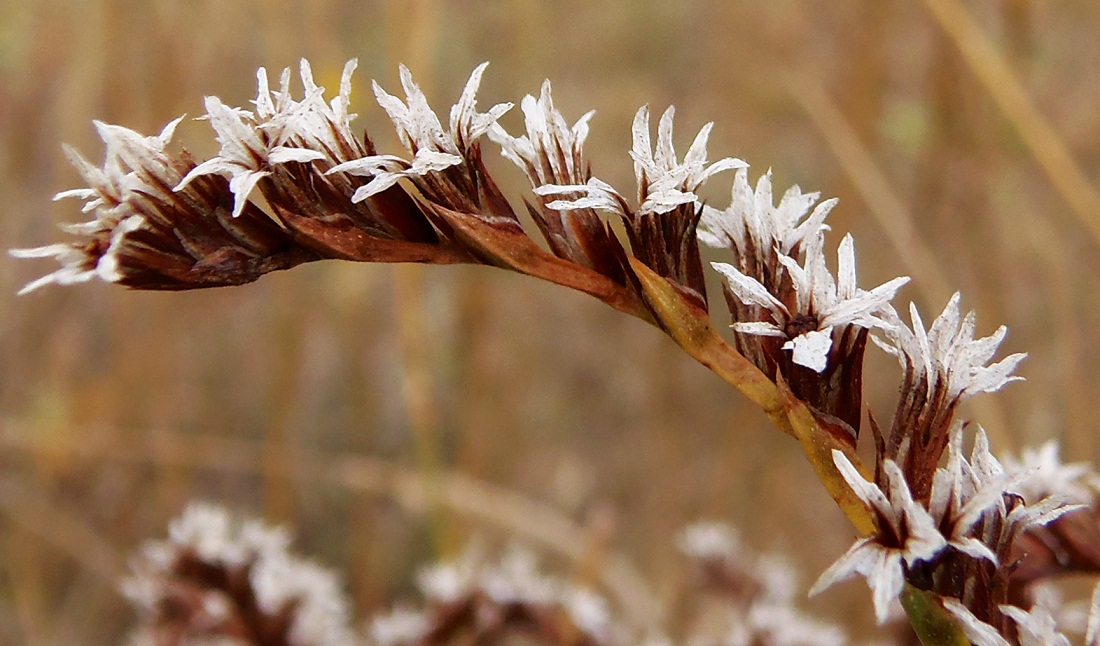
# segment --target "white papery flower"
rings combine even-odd
[[[399,69],[401,82],[406,95],[405,102],[385,92],[377,82],[372,83],[378,103],[387,113],[395,127],[400,141],[413,156],[411,161],[394,155],[372,155],[343,163],[331,169],[328,173],[348,173],[354,175],[372,177],[371,181],[357,190],[352,198],[352,202],[360,202],[394,185],[402,178],[423,176],[462,164],[467,150],[495,124],[498,119],[512,107],[511,103],[496,104],[485,113],[476,112],[476,94],[484,71],[489,63],[483,63],[474,69],[459,99],[450,112],[449,130],[445,131],[423,92],[413,80],[410,71],[402,64]]]
[[[789,255],[805,240],[811,240],[829,227],[823,223],[838,201],[835,197],[818,203],[820,192],[802,193],[798,186],[793,186],[784,193],[778,205],[773,205],[773,189],[770,171],[758,179],[755,190],[749,185],[747,168],[737,169],[733,186],[730,206],[723,211],[705,205],[698,229],[699,242],[714,248],[731,248],[743,256],[756,256],[762,265],[770,254]]]
[[[1012,382],[1024,379],[1011,374],[1026,355],[1022,353],[1013,354],[994,364],[985,365],[991,360],[1007,332],[1007,327],[1001,326],[991,336],[975,339],[976,315],[972,310],[965,317],[961,316],[959,305],[961,296],[957,291],[927,332],[915,304],[910,306],[912,329],[894,316],[881,327],[886,341],[872,337],[880,347],[897,357],[902,366],[913,371],[917,377],[927,380],[932,387],[938,385],[946,389],[947,399],[965,398],[981,392],[993,392]]]
[[[886,620],[890,611],[890,605],[901,593],[905,580],[905,566],[912,566],[916,561],[929,560],[945,548],[947,543],[928,511],[913,499],[901,470],[893,461],[887,460],[881,464],[888,483],[888,491],[884,493],[878,486],[864,478],[841,451],[833,450],[832,454],[835,465],[855,495],[862,500],[874,517],[877,530],[874,534],[860,539],[839,559],[825,571],[810,590],[810,595],[814,595],[836,583],[855,574],[863,575],[872,591],[876,617],[880,624]]]
[[[856,272],[853,241],[850,234],[845,236],[838,249],[838,271],[835,279],[826,266],[823,251],[823,235],[818,232],[806,248],[805,263],[802,267],[790,257],[781,255],[778,259],[788,273],[794,286],[796,303],[793,310],[782,303],[756,278],[746,275],[731,264],[712,263],[713,268],[723,275],[732,294],[746,305],[761,307],[770,312],[773,321],[744,321],[735,323],[732,328],[740,333],[786,338],[783,349],[792,351],[792,361],[820,373],[827,367],[829,353],[832,347],[832,331],[834,327],[852,325],[868,328],[877,327],[881,324],[879,316],[889,309],[889,302],[900,288],[909,281],[908,277],[896,278],[869,291],[860,289],[856,284]]]
[[[221,147],[218,155],[198,165],[175,187],[178,192],[197,176],[216,174],[228,177],[234,198],[233,217],[239,217],[258,181],[271,174],[270,167],[291,162],[306,163],[314,161],[340,159],[341,144],[354,147],[349,124],[354,115],[348,114],[351,75],[357,63],[354,59],[345,65],[339,95],[328,105],[322,99],[324,88],[315,84],[308,61],[302,60],[300,74],[305,91],[302,101],[294,101],[289,91],[290,69],[282,71],[280,91],[270,90],[266,69],[260,68],[257,73],[258,89],[254,112],[227,106],[216,97],[205,97],[206,115]]]
[[[656,147],[651,144],[649,107],[644,105],[636,114],[632,127],[633,143],[631,152],[638,186],[638,208],[632,212],[626,198],[610,185],[596,178],[589,179],[587,183],[566,185],[550,184],[535,187],[536,195],[545,196],[584,194],[581,198],[561,199],[547,203],[548,208],[560,210],[595,209],[615,213],[623,217],[664,214],[688,204],[698,207],[702,203],[695,192],[713,175],[727,170],[748,167],[744,161],[733,158],[724,158],[708,165],[706,146],[713,123],[708,123],[700,130],[681,163],[677,158],[672,140],[674,109],[669,107],[660,119]]]
[[[589,133],[589,122],[596,111],[588,111],[571,127],[560,112],[555,108],[551,94],[551,86],[548,80],[543,83],[539,98],[528,95],[522,99],[521,104],[527,135],[513,138],[497,122],[488,130],[488,136],[501,147],[502,155],[524,171],[535,188],[548,184],[563,184],[583,182],[587,171],[584,160],[583,147]]]
[[[74,243],[58,243],[35,248],[9,250],[9,254],[16,258],[54,258],[61,264],[60,268],[27,284],[18,293],[22,295],[49,284],[68,285],[86,282],[96,278],[108,282],[118,282],[123,278],[119,265],[118,254],[124,238],[143,227],[146,221],[126,204],[138,192],[154,195],[163,193],[162,187],[150,185],[134,172],[139,168],[151,174],[161,182],[171,185],[180,178],[171,168],[165,150],[183,116],[167,124],[157,136],[146,136],[122,127],[95,121],[96,131],[107,147],[103,167],[92,165],[73,148],[65,146],[67,156],[86,183],[88,187],[61,191],[53,199],[77,198],[85,201],[82,212],[94,212],[95,218],[88,222],[62,226],[63,230],[82,238]]]
[[[1005,515],[1003,496],[1025,478],[1023,474],[1017,477],[1006,476],[997,461],[989,452],[988,439],[983,429],[979,428],[970,462],[962,454],[963,423],[957,421],[951,431],[946,466],[935,471],[928,510],[950,546],[976,559],[985,559],[997,564],[997,556],[991,547],[979,537],[974,536],[976,526],[990,509]]]

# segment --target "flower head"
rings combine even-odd
[[[450,110],[449,131],[445,131],[438,117],[429,105],[426,96],[413,79],[410,71],[403,64],[399,69],[401,82],[407,98],[404,102],[384,91],[377,82],[373,83],[376,98],[395,126],[399,139],[412,156],[411,160],[392,155],[370,155],[342,163],[331,169],[329,173],[346,173],[373,178],[357,190],[352,198],[353,202],[359,202],[383,191],[404,178],[419,178],[464,164],[465,157],[477,140],[487,133],[500,117],[512,107],[511,103],[496,104],[485,113],[476,112],[476,94],[487,63],[481,63],[472,73],[458,101]]]
[[[905,580],[906,566],[912,567],[916,562],[930,560],[946,547],[947,542],[926,509],[913,499],[901,470],[890,460],[882,465],[888,485],[886,493],[873,483],[865,480],[842,452],[833,450],[834,463],[852,490],[864,503],[874,518],[877,530],[874,534],[860,539],[839,559],[825,571],[811,589],[810,595],[818,593],[836,582],[856,574],[864,576],[873,593],[875,613],[880,623],[887,619],[890,605],[901,593]]]
[[[185,636],[184,641],[227,640],[251,634],[268,641],[302,646],[354,644],[354,637],[347,626],[348,607],[335,574],[289,552],[290,536],[283,530],[269,528],[254,520],[236,520],[220,507],[196,503],[170,524],[168,540],[147,544],[142,558],[135,562],[133,575],[123,583],[123,592],[143,613],[143,625],[138,634],[149,636],[149,643],[160,643],[170,635]]]
[[[475,550],[469,550],[458,560],[435,565],[422,571],[417,579],[428,606],[417,613],[404,608],[374,621],[372,631],[379,644],[422,644],[426,634],[447,644],[456,635],[473,635],[478,642],[495,643],[517,626],[532,630],[554,643],[559,643],[565,633],[591,644],[617,643],[619,627],[613,624],[606,600],[590,591],[541,573],[534,557],[525,550],[513,548],[498,563],[486,562]]]
[[[975,339],[976,319],[973,311],[962,317],[959,307],[960,296],[957,292],[927,331],[915,305],[910,305],[912,328],[903,323],[894,311],[884,311],[878,328],[885,338],[872,337],[877,344],[898,359],[904,370],[904,379],[889,438],[883,441],[885,456],[903,465],[918,498],[926,499],[936,470],[949,441],[955,412],[959,404],[977,393],[997,391],[1006,384],[1022,379],[1011,374],[1026,354],[1014,354],[987,366],[1007,332],[1003,326],[987,337]]]
[[[501,147],[502,155],[524,171],[534,188],[549,184],[583,184],[588,178],[588,168],[583,153],[583,147],[589,133],[589,122],[594,114],[594,110],[587,112],[570,127],[564,117],[555,107],[552,98],[550,81],[543,83],[538,99],[528,94],[521,102],[527,134],[519,137],[510,136],[499,124],[494,123],[488,132],[488,136]]]
[[[828,229],[824,221],[838,201],[835,197],[818,203],[820,192],[804,193],[796,184],[784,193],[778,205],[773,205],[773,191],[770,171],[760,176],[754,189],[749,185],[747,168],[739,168],[735,175],[730,206],[723,211],[705,205],[699,227],[699,241],[710,247],[732,249],[738,258],[738,266],[743,273],[753,273],[749,267],[775,265],[769,259],[776,255],[793,256],[804,241],[816,237],[818,233]]]
[[[150,196],[165,195],[164,185],[171,186],[180,179],[180,174],[165,151],[182,116],[167,124],[158,135],[147,137],[119,126],[95,122],[97,132],[106,145],[106,155],[102,168],[91,164],[72,148],[64,149],[88,187],[63,191],[54,196],[55,200],[74,197],[84,200],[83,212],[94,212],[95,218],[89,222],[63,227],[78,238],[75,242],[54,244],[32,249],[14,249],[9,252],[13,257],[22,258],[54,257],[62,267],[27,284],[19,293],[24,294],[48,284],[70,285],[98,278],[106,282],[122,282],[128,276],[120,261],[120,254],[124,253],[124,241],[147,225],[147,221],[135,206]]]
[[[835,279],[826,266],[823,251],[823,235],[818,233],[806,248],[804,265],[800,265],[787,255],[778,256],[794,287],[794,303],[784,304],[759,281],[730,264],[712,263],[713,267],[725,277],[728,290],[743,304],[759,308],[770,316],[771,321],[738,321],[732,326],[734,330],[746,334],[779,337],[785,339],[782,349],[792,351],[792,362],[820,373],[827,367],[832,343],[832,328],[852,325],[865,328],[878,327],[880,323],[879,315],[888,309],[890,301],[901,286],[908,282],[908,277],[898,277],[869,291],[857,288],[853,240],[849,234],[845,236],[838,249],[838,273]]]
[[[910,306],[912,329],[897,318],[882,326],[885,342],[879,341],[879,346],[899,359],[902,367],[935,388],[943,388],[949,400],[953,401],[979,393],[997,391],[1005,385],[1024,378],[1012,374],[1017,366],[1027,355],[1022,353],[1014,354],[987,366],[1007,333],[1007,327],[1001,326],[991,336],[975,339],[976,316],[973,311],[962,317],[959,307],[961,296],[957,291],[927,331],[915,305]]]
[[[252,191],[260,180],[271,175],[273,167],[291,162],[306,163],[322,160],[332,163],[350,151],[361,149],[351,134],[349,123],[354,115],[348,114],[351,75],[357,64],[353,59],[345,66],[339,95],[329,105],[321,98],[325,89],[315,84],[308,61],[302,60],[300,74],[305,92],[302,101],[294,101],[289,90],[290,69],[282,71],[280,91],[271,91],[265,68],[260,68],[257,73],[257,97],[254,101],[255,111],[228,107],[216,97],[206,97],[206,117],[210,122],[221,148],[219,154],[193,168],[175,189],[179,191],[196,177],[211,174],[218,174],[228,178],[235,201],[233,217],[239,216]]]
[[[580,198],[558,200],[547,204],[548,208],[566,210],[591,208],[615,213],[627,218],[668,213],[684,205],[691,205],[692,212],[702,204],[696,192],[710,177],[726,170],[746,167],[745,162],[734,158],[724,158],[711,164],[707,163],[707,143],[713,124],[709,122],[701,129],[681,162],[677,158],[672,140],[674,109],[669,107],[660,118],[656,147],[652,145],[650,135],[650,118],[648,106],[643,106],[636,114],[632,128],[633,142],[631,153],[638,187],[637,208],[631,209],[626,198],[606,182],[593,178],[584,184],[548,184],[536,188],[536,193],[545,196],[583,193]]]

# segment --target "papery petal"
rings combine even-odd
[[[273,165],[294,162],[307,163],[313,161],[326,159],[326,155],[317,151],[303,148],[277,147],[268,152],[268,163]]]
[[[726,278],[727,284],[734,295],[745,304],[758,306],[770,310],[779,317],[787,315],[787,308],[771,294],[767,290],[764,286],[755,279],[745,275],[731,265],[720,263],[711,263],[712,267]]]
[[[731,325],[730,327],[737,332],[747,334],[760,336],[785,337],[783,330],[774,324],[765,322],[739,322]]]
[[[358,176],[371,176],[381,170],[389,171],[408,168],[409,163],[400,157],[389,155],[371,155],[339,164],[328,170],[325,174],[347,173]]]
[[[879,553],[883,549],[875,542],[873,537],[865,537],[858,540],[818,578],[808,592],[808,596],[815,596],[836,583],[857,574],[865,574],[871,571],[879,558]]]
[[[968,639],[976,646],[1011,646],[1010,642],[1005,639],[996,628],[981,621],[964,605],[958,599],[946,598],[943,601],[944,608],[954,616],[959,622]]]
[[[820,373],[827,367],[829,353],[832,347],[832,337],[831,328],[823,331],[812,330],[790,340],[783,345],[781,349],[792,350],[792,361],[797,364],[803,366]]]
[[[381,171],[376,174],[372,180],[365,185],[357,188],[352,197],[352,202],[357,203],[361,202],[393,186],[401,179],[406,176],[404,172],[391,172]]]
[[[250,171],[234,175],[230,180],[229,186],[231,191],[234,195],[234,208],[232,214],[234,218],[239,217],[243,210],[253,189],[259,180],[270,175],[267,171]]]
[[[873,483],[866,480],[859,472],[844,453],[835,449],[832,452],[833,462],[855,495],[867,505],[871,510],[888,517],[895,516],[892,507],[885,494]]]
[[[904,573],[901,563],[901,556],[895,552],[883,550],[878,555],[878,559],[871,571],[867,575],[868,584],[873,593],[873,603],[877,622],[882,625],[890,616],[890,606],[900,595],[904,586]]]

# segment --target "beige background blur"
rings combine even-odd
[[[178,294],[136,293],[101,284],[47,289],[17,299],[16,289],[53,266],[0,258],[0,643],[116,643],[132,619],[113,578],[143,539],[164,535],[164,523],[193,498],[219,501],[295,527],[300,549],[345,572],[359,620],[410,594],[415,568],[473,534],[501,535],[500,527],[456,511],[416,514],[394,496],[318,479],[315,467],[354,453],[416,472],[437,456],[457,472],[549,504],[587,529],[592,543],[625,552],[661,600],[675,594],[683,580],[673,541],[682,525],[703,516],[734,522],[753,546],[791,554],[808,583],[851,542],[852,532],[816,483],[796,444],[778,433],[745,400],[653,330],[581,295],[494,269],[457,267],[402,271],[389,266],[316,263],[237,288]],[[629,122],[639,104],[676,105],[680,150],[706,121],[716,120],[710,155],[742,157],[759,173],[774,166],[777,193],[793,183],[840,198],[829,246],[850,230],[856,235],[862,284],[871,287],[901,273],[915,277],[898,302],[916,301],[930,319],[957,288],[987,334],[1001,321],[1011,328],[1004,352],[1031,352],[1021,371],[1029,380],[973,408],[1003,451],[1054,437],[1071,460],[1100,458],[1095,432],[1100,406],[1096,362],[1100,357],[1100,241],[1084,222],[1100,215],[1065,179],[1067,171],[1032,150],[1069,150],[1087,181],[1100,186],[1100,3],[973,0],[965,6],[995,47],[992,62],[967,62],[956,47],[980,44],[972,35],[948,35],[931,9],[961,6],[946,0],[495,1],[4,0],[0,7],[0,248],[35,246],[58,240],[57,223],[81,220],[75,201],[51,203],[53,193],[80,184],[59,148],[66,141],[98,161],[103,152],[90,121],[99,118],[152,134],[178,114],[200,115],[205,94],[242,106],[254,95],[257,66],[276,71],[308,56],[319,81],[335,92],[344,60],[359,57],[352,108],[386,152],[394,151],[392,128],[369,92],[372,77],[396,94],[398,61],[408,63],[441,114],[448,110],[475,64],[491,61],[480,95],[482,105],[520,98],[551,77],[557,103],[569,119],[597,108],[588,150],[596,174],[631,193]],[[1007,65],[1052,128],[1027,145],[1018,128],[1035,126],[998,104],[980,75]],[[876,350],[868,363],[868,401],[885,422],[892,412],[898,368]],[[847,619],[839,602],[868,603],[866,588],[852,582],[810,603],[817,612]],[[188,121],[177,140],[203,156],[215,150],[206,123]],[[489,147],[500,177],[518,200],[527,186]],[[707,190],[713,205],[726,206],[730,177],[718,177]],[[503,120],[514,133],[522,124],[517,109]],[[914,250],[935,260],[912,265]]]

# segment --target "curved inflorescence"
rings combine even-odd
[[[1033,606],[1032,585],[1059,574],[1100,571],[1100,518],[1095,477],[1080,465],[1060,465],[1054,444],[1005,464],[992,457],[984,432],[975,431],[970,458],[963,455],[967,425],[956,417],[961,402],[1012,383],[1023,353],[994,359],[1007,330],[980,337],[974,313],[963,315],[957,293],[928,329],[913,305],[906,324],[891,303],[909,278],[897,277],[869,290],[857,284],[854,238],[842,236],[833,271],[826,257],[827,216],[837,202],[793,187],[775,205],[770,172],[750,185],[747,163],[729,156],[710,163],[707,147],[712,124],[705,125],[680,159],[673,142],[673,108],[664,111],[652,141],[648,106],[638,110],[632,126],[636,200],[592,174],[584,149],[593,112],[572,123],[555,108],[549,83],[520,102],[526,132],[512,136],[501,121],[513,104],[499,103],[479,113],[476,95],[486,65],[476,67],[444,125],[406,68],[399,68],[404,101],[374,84],[374,97],[392,121],[407,155],[379,154],[370,138],[353,134],[349,109],[354,60],[345,67],[338,94],[328,102],[305,60],[300,67],[301,95],[293,94],[289,69],[274,90],[262,68],[252,107],[236,108],[208,96],[205,115],[221,148],[216,156],[202,162],[170,147],[177,119],[154,137],[96,122],[107,151],[101,167],[66,149],[86,186],[56,195],[81,199],[92,220],[65,228],[71,241],[11,252],[21,258],[54,257],[62,267],[26,285],[24,294],[51,283],[65,285],[97,279],[137,289],[187,289],[248,283],[269,272],[321,259],[494,265],[580,290],[662,329],[697,359],[755,398],[781,427],[799,436],[823,480],[830,479],[869,532],[820,578],[815,591],[856,573],[867,578],[880,622],[907,588],[926,593],[975,643],[1051,643],[1056,630]],[[892,422],[885,430],[869,415],[875,446],[874,471],[859,466],[855,451],[863,422],[863,362],[868,339],[898,359],[904,374]],[[528,232],[484,164],[482,146],[487,138],[525,174],[533,189],[524,205],[543,240]],[[701,242],[721,257],[711,264],[732,318],[732,346],[713,333]],[[731,204],[721,211],[701,203],[702,185],[734,169]],[[413,619],[393,618],[392,634],[411,632]]]

